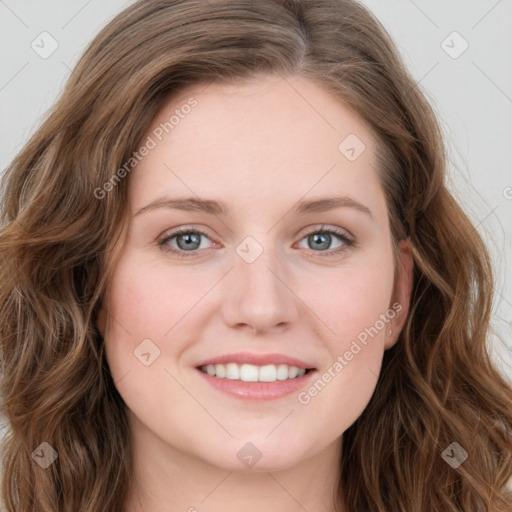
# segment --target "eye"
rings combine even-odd
[[[158,242],[158,244],[164,251],[185,257],[194,255],[197,250],[206,248],[201,246],[201,237],[209,237],[203,232],[198,230],[184,227],[174,231]],[[176,238],[177,248],[168,244]],[[192,254],[183,254],[188,252]]]
[[[328,228],[324,226],[319,227],[316,228],[308,233],[306,235],[302,240],[306,240],[306,242],[313,251],[322,253],[321,257],[333,257],[350,247],[355,246],[355,239],[345,231],[337,228]],[[332,250],[326,251],[323,249],[329,249],[333,240],[333,236],[342,242]]]

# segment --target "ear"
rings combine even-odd
[[[399,243],[397,268],[395,272],[395,281],[389,308],[395,311],[395,316],[391,318],[387,330],[385,340],[385,349],[391,348],[397,341],[400,333],[405,323],[408,314],[413,285],[413,275],[414,263],[410,241],[405,239]]]

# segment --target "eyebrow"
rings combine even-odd
[[[189,197],[173,198],[164,196],[158,198],[136,211],[135,216],[139,214],[161,208],[177,209],[188,211],[198,211],[217,216],[228,216],[230,212],[228,207],[223,203],[213,200],[194,197]],[[370,218],[374,218],[369,208],[356,200],[346,196],[339,196],[335,197],[326,197],[318,199],[297,202],[291,210],[291,214],[302,215],[328,211],[336,208],[347,207],[355,209],[368,215]]]

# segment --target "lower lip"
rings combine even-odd
[[[205,380],[209,384],[214,388],[227,394],[240,399],[255,400],[270,400],[277,399],[298,391],[306,385],[317,372],[314,370],[310,371],[301,377],[280,381],[270,382],[247,382],[231,379],[214,377],[207,374],[198,369],[196,369]]]

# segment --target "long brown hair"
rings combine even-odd
[[[111,187],[104,186],[132,156],[162,102],[193,84],[248,79],[262,73],[299,74],[328,89],[363,118],[379,140],[379,177],[385,192],[394,243],[409,236],[414,254],[414,281],[409,316],[396,344],[386,352],[374,396],[357,421],[344,433],[338,499],[342,497],[351,512],[511,511],[512,494],[505,486],[512,473],[512,403],[510,386],[493,366],[486,347],[493,296],[493,277],[488,253],[479,234],[445,186],[445,147],[433,110],[406,69],[385,29],[366,8],[351,0],[139,0],[118,15],[95,38],[81,58],[49,116],[8,167],[2,179],[0,296],[1,390],[8,429],[2,444],[2,504],[8,512],[121,512],[132,481],[132,448],[124,403],[113,382],[104,355],[103,341],[94,324],[126,222],[128,172]],[[59,456],[45,469],[35,462],[39,453],[52,454],[47,442]],[[468,457],[456,468],[443,455],[448,448],[451,457],[465,449]]]

